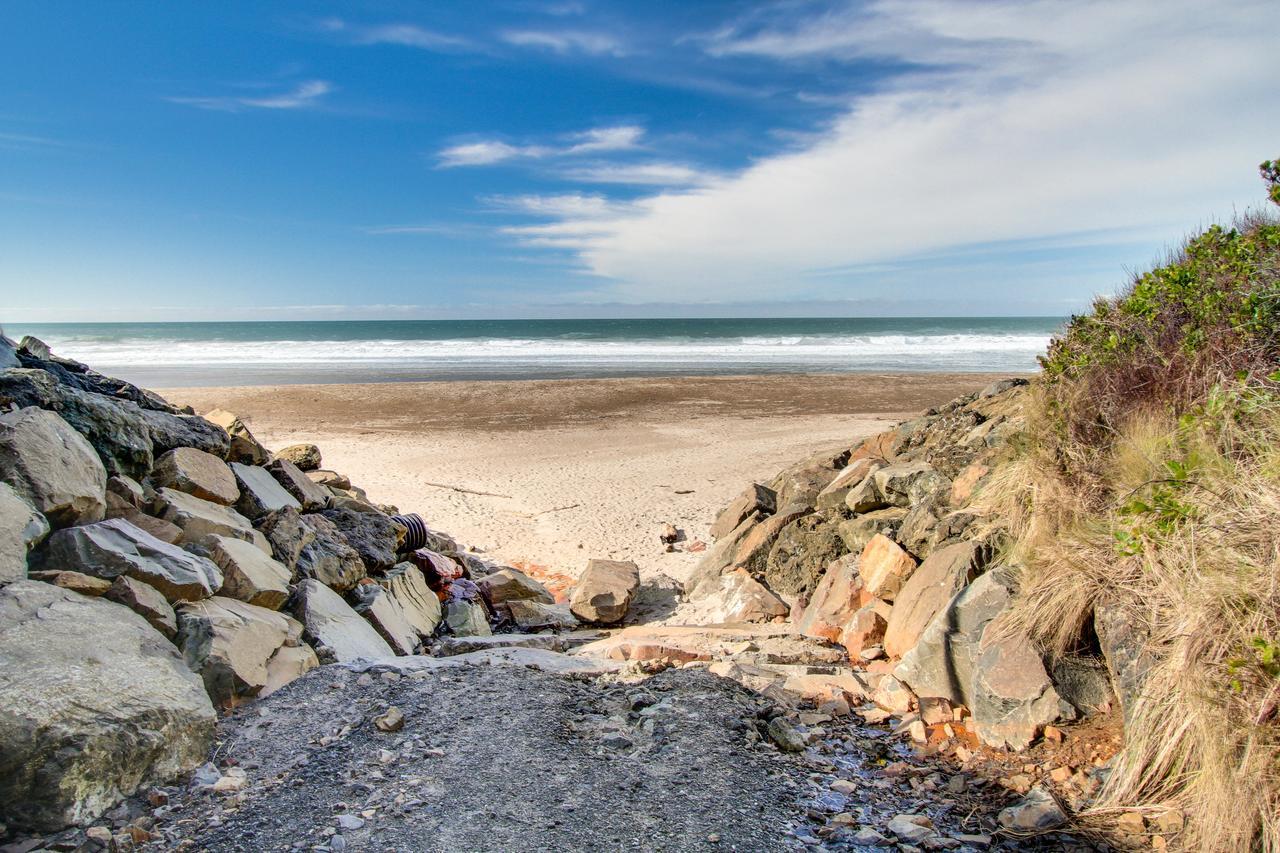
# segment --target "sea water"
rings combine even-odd
[[[57,354],[85,362],[97,370],[152,386],[647,376],[853,372],[1022,372],[1036,369],[1036,359],[1063,322],[1062,318],[1000,318],[905,318],[333,321],[198,323],[13,324],[4,329],[11,338],[30,333],[46,341]]]

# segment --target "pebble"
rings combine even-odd
[[[357,815],[343,814],[337,817],[337,822],[342,829],[349,830],[357,830],[363,828],[367,822]]]
[[[374,718],[374,723],[377,729],[385,733],[390,733],[399,731],[403,728],[405,721],[405,717],[398,707],[393,705],[388,708],[383,714],[379,715]]]

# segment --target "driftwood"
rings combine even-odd
[[[514,499],[510,495],[474,490],[442,483],[428,482],[422,482],[421,485],[445,489],[460,493],[482,496],[489,496],[510,499]]]

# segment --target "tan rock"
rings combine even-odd
[[[243,515],[230,508],[169,488],[157,489],[154,505],[157,515],[182,529],[181,543],[197,543],[209,535],[221,535],[254,543],[266,553],[271,553],[270,545]]]
[[[149,479],[153,486],[172,488],[218,504],[230,506],[235,503],[240,495],[235,476],[224,461],[206,452],[191,447],[178,447],[164,454],[156,462]]]
[[[953,482],[949,497],[949,502],[952,507],[960,507],[966,505],[971,499],[978,484],[990,471],[989,466],[980,462],[973,462],[959,473]]]
[[[321,467],[322,461],[320,449],[315,444],[301,443],[288,446],[275,453],[275,459],[282,459],[288,461],[304,472],[317,470]]]
[[[221,409],[216,409],[207,413],[202,417],[227,431],[230,438],[229,461],[252,465],[265,465],[270,459],[270,454],[253,436],[249,429],[239,417],[232,413]]]
[[[405,618],[422,639],[431,636],[442,619],[442,609],[438,597],[430,590],[420,569],[409,563],[400,563],[375,580],[396,599],[400,606]]]
[[[858,559],[856,555],[847,555],[831,562],[814,591],[809,603],[796,623],[796,630],[803,635],[838,642],[843,631],[865,601],[862,582],[858,569]]]
[[[890,609],[882,602],[874,602],[859,609],[846,624],[837,639],[847,650],[851,658],[857,659],[861,657],[863,652],[882,644],[887,626],[887,615]]]
[[[176,615],[172,607],[161,592],[147,584],[125,575],[121,575],[114,580],[104,594],[105,598],[125,606],[141,616],[150,624],[171,640],[176,634],[177,628]]]
[[[504,605],[516,625],[527,630],[553,629],[570,630],[576,629],[579,624],[577,617],[572,612],[568,604],[550,604],[540,601],[515,599],[509,601]]]
[[[916,561],[895,542],[882,534],[875,534],[863,549],[859,562],[859,571],[865,591],[870,595],[888,602],[893,602],[897,594],[916,567]]]
[[[277,458],[265,467],[276,479],[279,484],[301,504],[304,511],[309,512],[328,506],[330,496],[326,488],[312,481],[296,466],[287,459]]]
[[[576,616],[585,622],[607,624],[619,622],[625,617],[631,601],[640,584],[638,568],[635,563],[592,559],[579,578],[570,601],[571,609]]]
[[[516,569],[505,568],[481,578],[476,582],[491,604],[496,606],[515,600],[530,600],[553,604],[555,600],[554,596],[539,582]]]
[[[878,459],[868,457],[864,457],[850,462],[816,497],[816,508],[821,511],[844,507],[848,493],[860,485],[868,477],[880,468],[885,467],[885,463]]]
[[[720,576],[720,588],[718,594],[708,597],[709,607],[702,607],[691,621],[714,624],[725,623],[762,622],[788,615],[789,609],[784,601],[742,569],[734,569]]]
[[[880,681],[872,698],[879,707],[896,714],[904,714],[910,711],[916,697],[909,688],[891,675],[885,675]]]
[[[258,699],[267,696],[320,665],[315,652],[309,645],[301,644],[296,646],[285,645],[279,648],[266,663],[267,677],[266,682],[258,693]]]
[[[32,549],[48,535],[50,528],[43,514],[38,511],[22,496],[6,483],[0,481],[0,586],[26,577],[28,570],[28,556]]]
[[[931,621],[980,570],[985,560],[985,551],[979,543],[963,542],[945,547],[931,554],[911,575],[901,589],[889,618],[884,641],[885,650],[892,657],[900,657],[913,647]]]
[[[111,587],[112,581],[92,576],[74,570],[40,570],[30,572],[29,577],[34,580],[49,584],[84,595],[92,597],[103,596]]]
[[[211,535],[200,543],[208,550],[210,557],[222,570],[224,579],[220,595],[272,610],[279,610],[288,598],[292,572],[252,543],[224,536]]]
[[[89,523],[103,519],[106,511],[105,498],[107,475],[101,459],[87,440],[56,413],[33,407],[0,414],[0,479],[6,482],[33,507],[43,513],[51,525],[58,527]]]

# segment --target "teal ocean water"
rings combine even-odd
[[[961,371],[1030,372],[1063,318],[850,318],[766,319],[714,319],[381,321],[202,323],[15,324],[4,330],[12,337],[30,333],[48,342],[58,354],[84,361],[99,370],[152,386],[541,378],[779,373]]]

